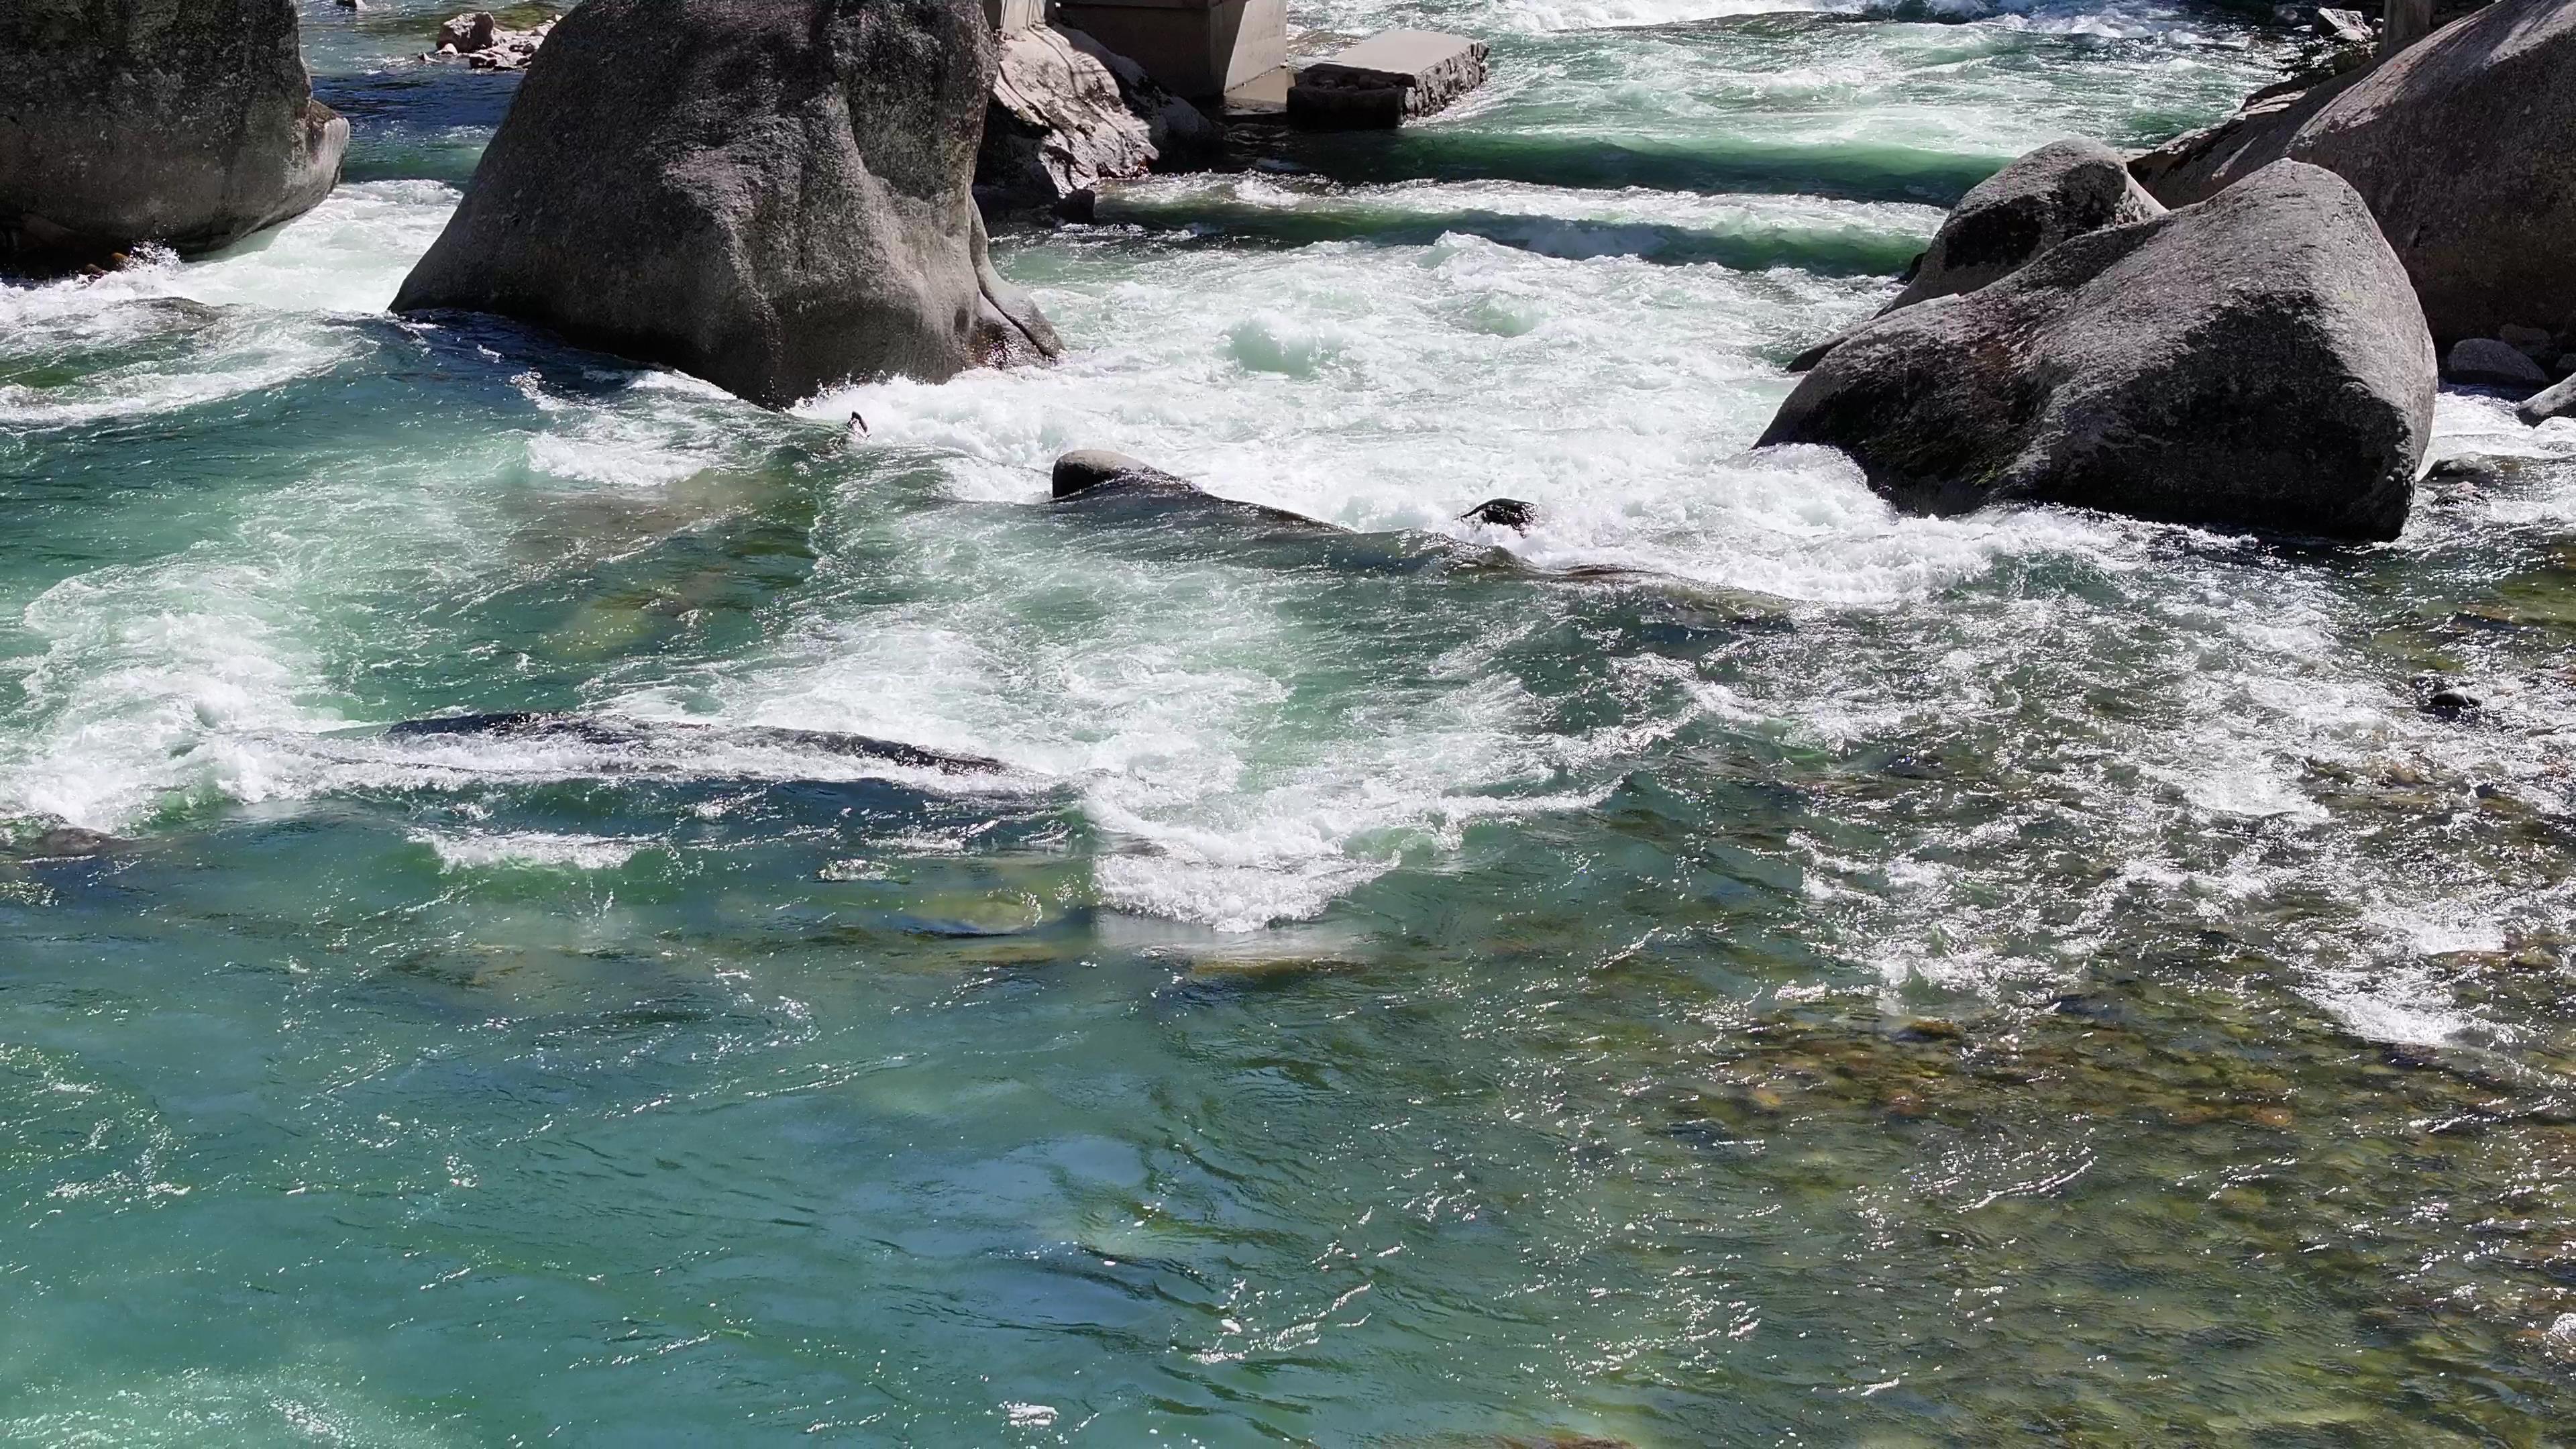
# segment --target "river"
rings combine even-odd
[[[500,324],[405,325],[381,310],[452,209],[514,81],[415,60],[443,6],[304,7],[317,90],[356,126],[346,183],[314,213],[217,258],[0,293],[0,889],[0,1441],[45,1445],[944,1444],[2551,1444],[2576,1411],[2576,424],[2524,430],[2492,396],[2446,393],[2434,451],[2518,462],[2428,484],[2397,543],[2325,550],[2045,508],[1900,517],[1828,451],[1748,455],[1801,346],[1878,306],[1951,201],[2014,154],[2065,134],[2143,146],[2220,115],[2279,71],[2280,41],[2210,11],[2130,0],[1863,18],[1719,0],[1298,0],[1308,32],[1428,25],[1489,38],[1497,79],[1463,108],[1397,135],[1283,141],[1257,168],[1115,190],[1094,223],[997,243],[1072,345],[1056,368],[844,389],[781,415]],[[1044,467],[1076,446],[1118,447],[1237,497],[1359,530],[1324,541],[1051,507]],[[463,711],[572,711],[628,723],[604,732],[386,736],[388,723]],[[782,730],[847,732],[1001,763],[972,775],[886,762]],[[1458,520],[1495,495],[1538,505],[1526,535]]]

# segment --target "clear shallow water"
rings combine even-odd
[[[2570,738],[2576,430],[2523,430],[2490,398],[2445,398],[2441,450],[2544,456],[2487,484],[2438,486],[2395,546],[2323,553],[2055,511],[1899,519],[1830,454],[1743,455],[1787,385],[1780,359],[1875,302],[1960,188],[2023,147],[2072,131],[2140,142],[2223,109],[2266,73],[2260,45],[2203,13],[2077,6],[1933,25],[1664,5],[1317,7],[1303,21],[1346,31],[1424,20],[1493,35],[1504,79],[1469,111],[1395,139],[1294,147],[1294,171],[1162,180],[1111,197],[1100,225],[1005,244],[1078,351],[1053,371],[850,389],[780,417],[506,327],[417,329],[379,312],[451,208],[510,83],[405,64],[431,9],[307,12],[323,92],[360,121],[349,184],[317,213],[226,258],[0,297],[0,873],[0,1436],[24,1443],[1547,1443],[2552,1443],[2576,1405]],[[1044,463],[1099,444],[1367,533],[1324,543],[1048,507]],[[517,708],[702,723],[647,745],[381,735],[396,719]],[[874,766],[746,728],[837,729],[1000,760],[989,777]],[[1526,539],[1453,521],[1497,493],[1545,510]],[[2459,720],[2418,708],[2437,675],[2489,701]],[[117,838],[67,854],[57,823]]]

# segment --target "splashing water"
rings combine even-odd
[[[439,12],[405,1],[304,11],[322,96],[358,121],[348,182],[314,213],[221,257],[0,294],[0,1193],[10,1206],[0,1439],[38,1443],[904,1442],[1719,1443],[2544,1442],[2575,1408],[2576,1174],[2569,639],[2576,628],[2576,426],[2523,429],[2494,397],[2445,396],[2436,452],[2511,461],[2431,482],[2395,545],[2328,552],[2049,509],[1902,517],[1830,451],[1749,452],[1801,346],[1876,307],[1955,197],[2014,153],[2070,133],[2142,145],[2219,114],[2275,73],[2275,42],[2216,11],[2145,3],[1806,8],[1716,0],[1340,0],[1293,7],[1303,49],[1402,24],[1489,37],[1497,81],[1459,110],[1393,136],[1292,139],[1269,167],[1117,189],[1092,225],[1002,237],[1000,257],[1074,344],[1059,368],[842,388],[780,415],[502,323],[415,324],[381,310],[454,206],[512,80],[411,61]],[[1046,463],[1096,445],[1356,533],[1288,539],[1050,505]],[[607,717],[617,730],[386,735],[395,720],[509,710]],[[1461,519],[1494,496],[1536,505],[1525,533]]]

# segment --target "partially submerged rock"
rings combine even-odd
[[[2527,425],[2536,426],[2553,419],[2576,416],[2576,375],[2572,375],[2522,402],[2517,411],[2517,417]]]
[[[992,270],[971,186],[975,146],[994,71],[993,40],[975,0],[925,0],[899,7],[876,0],[589,0],[558,23],[481,162],[463,205],[400,290],[394,310],[466,309],[515,316],[587,345],[690,372],[764,405],[785,406],[845,380],[898,374],[939,381],[969,366],[1051,357],[1061,345],[1041,314]]]
[[[2013,273],[2065,239],[2108,227],[2146,220],[2167,210],[2132,179],[2120,154],[2094,140],[2073,139],[2049,143],[2021,157],[1966,194],[1928,245],[1912,280],[1886,310],[1982,288]]]
[[[1108,52],[1085,34],[1036,25],[1002,40],[999,67],[976,166],[976,192],[984,204],[1000,207],[1042,207],[1084,217],[1100,183],[1205,164],[1222,148],[1222,132],[1201,111],[1153,82],[1138,65]]]
[[[2252,107],[2221,127],[2173,143],[2134,162],[2142,184],[2169,206],[2197,200],[2283,156],[2336,171],[2361,194],[2412,277],[2436,340],[2497,336],[2506,325],[2531,325],[2562,333],[2576,323],[2576,116],[2576,6],[2561,0],[2498,0],[2369,69]]]
[[[2433,349],[2403,272],[2351,187],[2320,169],[2284,162],[2202,204],[2072,239],[1988,288],[1889,313],[1831,352],[1785,403],[1761,442],[1832,444],[1852,454],[1880,490],[1911,506],[1947,510],[2006,500],[2045,501],[2168,520],[2367,539],[2391,538],[2404,526],[2437,390]]]
[[[126,0],[8,0],[0,9],[0,265],[72,269],[153,242],[189,255],[217,249],[310,209],[333,189],[349,137],[348,122],[312,98],[293,0],[191,0],[183,5]]]
[[[2152,217],[2166,209],[2135,182],[2118,152],[2091,140],[2054,141],[2026,154],[1971,190],[1952,211],[1915,266],[1907,285],[1880,315],[1936,298],[1977,290],[2013,273],[2055,245],[2071,237]],[[1798,355],[1790,370],[1806,371],[1852,333],[1848,330]]]
[[[1188,480],[1121,453],[1087,448],[1059,456],[1051,469],[1051,496],[1056,500],[1147,502],[1162,508],[1177,507],[1193,511],[1221,513],[1245,521],[1338,533],[1347,531],[1288,510],[1212,496]]]
[[[550,18],[525,31],[502,28],[491,12],[467,12],[441,23],[433,39],[433,50],[422,58],[430,60],[462,58],[475,69],[515,70],[524,68],[535,56],[557,23]]]
[[[2260,90],[2232,116],[2216,124],[2181,136],[2132,158],[2130,172],[2150,195],[2169,208],[2194,204],[2288,155],[2291,141],[2310,120],[2364,77],[2365,72],[2350,72],[2291,87]]]

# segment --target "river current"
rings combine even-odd
[[[355,123],[346,184],[315,212],[228,254],[0,295],[0,1442],[53,1445],[926,1444],[2512,1444],[2564,1442],[2576,1389],[2576,425],[2523,429],[2495,397],[2446,393],[2435,452],[2508,460],[2430,483],[2396,544],[2322,550],[2044,508],[1902,518],[1827,451],[1748,455],[1799,347],[1879,305],[1952,200],[2014,154],[2066,134],[2142,146],[2219,115],[2280,70],[2280,41],[2210,11],[2131,2],[1857,17],[1719,0],[1298,0],[1301,43],[1419,24],[1490,38],[1497,80],[1463,108],[1397,135],[1278,141],[1247,169],[1115,190],[1092,226],[1004,234],[998,252],[1072,344],[1057,368],[845,389],[779,415],[500,323],[399,324],[382,310],[455,204],[514,82],[414,59],[444,6],[305,7],[318,92]],[[1321,540],[1048,505],[1048,460],[1099,445],[1356,532]],[[619,722],[591,733],[385,735],[397,720],[488,711],[571,711]],[[848,732],[1003,764],[972,776],[870,759],[793,730]],[[1495,495],[1538,505],[1527,535],[1457,521]]]

